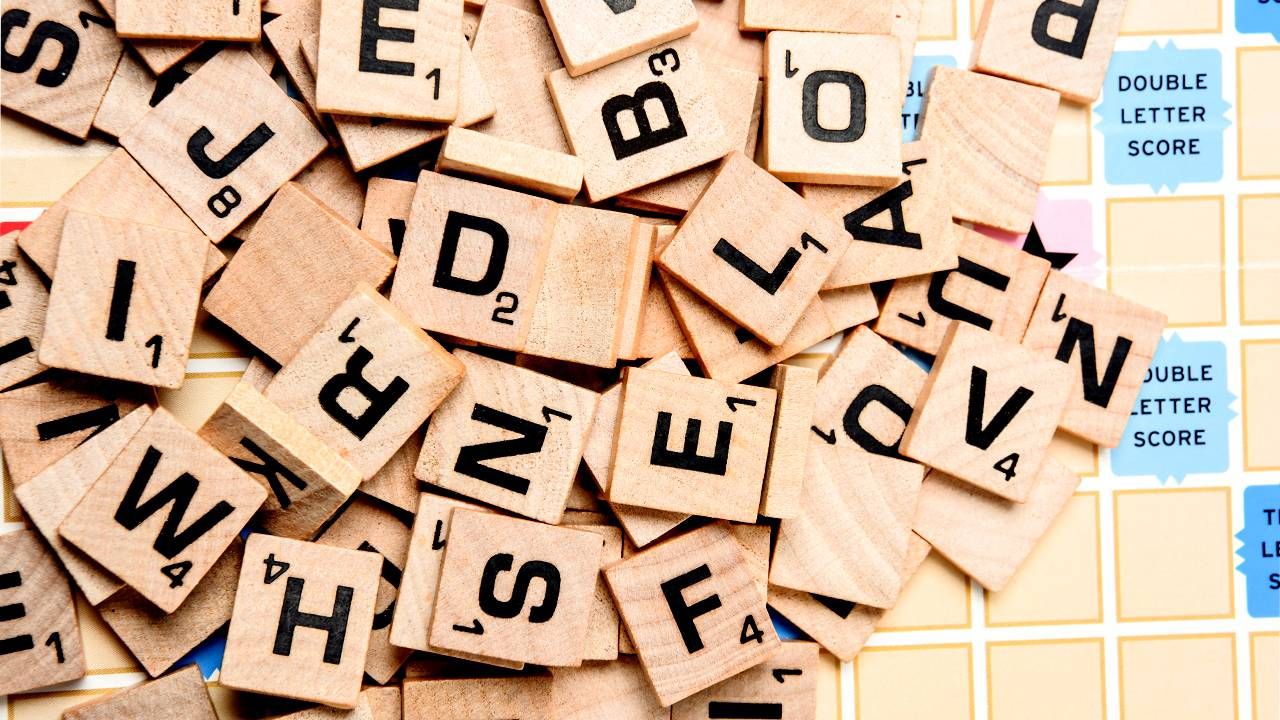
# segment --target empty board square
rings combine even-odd
[[[849,246],[850,236],[833,219],[811,207],[804,199],[743,155],[735,152],[725,159],[715,179],[683,221],[671,243],[657,261],[667,271],[750,332],[772,346],[781,345]]]
[[[16,111],[81,139],[88,137],[94,118],[123,52],[123,45],[114,32],[114,24],[92,0],[12,0],[5,3],[4,67],[0,87],[3,107]]]
[[[202,285],[202,275],[210,245],[204,236],[74,212],[67,214],[59,251],[58,269],[50,295],[45,334],[39,351],[44,365],[172,389],[182,386],[192,341]]]
[[[637,3],[633,0],[605,0],[601,2],[576,2],[572,0],[542,0],[542,7],[569,73],[573,76],[578,76],[664,43],[690,34],[698,24],[698,15],[691,0],[660,0],[656,2]]]
[[[234,689],[310,701],[341,708],[353,708],[358,700],[375,612],[382,558],[376,553],[332,547],[254,533],[248,537],[219,683]]]
[[[464,366],[369,286],[361,284],[330,316],[294,358],[274,377],[264,395],[345,458],[366,479],[372,478],[409,438],[462,379]]]
[[[16,241],[19,234],[15,231],[0,237],[0,316],[3,320],[3,328],[0,332],[0,390],[8,388],[43,371],[45,367],[37,361],[37,355],[44,329],[49,294],[35,267],[19,250]]]
[[[956,644],[865,648],[854,660],[854,686],[857,716],[864,720],[887,720],[901,718],[928,718],[932,720],[973,720],[973,647],[968,643]]]
[[[359,282],[378,287],[390,276],[397,259],[371,238],[340,217],[299,184],[290,182],[281,187],[261,216],[253,232],[233,258],[206,299],[203,306],[213,315],[278,363],[288,363],[328,315],[347,297]]]
[[[320,132],[248,53],[228,48],[214,57],[120,139],[121,144],[191,218],[202,231],[216,241],[227,236],[280,187],[322,152],[327,144]]]
[[[888,33],[892,30],[895,3],[890,0],[867,0],[863,2],[826,2],[822,0],[740,0],[739,27],[743,30],[763,31],[768,30],[790,30],[816,32],[849,33]]]
[[[218,451],[178,422],[167,410],[157,409],[59,527],[61,535],[166,613],[176,610],[219,558],[265,500],[266,491]]]
[[[950,320],[970,324],[1017,342],[1026,329],[1050,268],[1050,262],[964,227],[954,224],[951,232],[958,237],[958,263],[954,270],[944,270],[931,275],[900,278],[895,281],[875,326],[876,333],[928,354],[937,354]]]
[[[192,664],[162,678],[141,683],[69,709],[62,714],[63,720],[114,720],[118,718],[147,718],[157,720],[219,720],[198,665]]]
[[[261,0],[137,0],[115,0],[115,14],[117,30],[121,37],[132,38],[185,39],[243,41],[257,42],[261,34]]]
[[[442,565],[430,635],[432,645],[484,657],[554,666],[581,664],[602,550],[601,538],[596,534],[568,528],[560,528],[484,512],[455,509]]]
[[[1073,278],[1055,270],[1049,274],[1022,341],[1024,346],[1041,356],[1051,356],[1072,368],[1072,388],[1060,426],[1066,431],[1108,448],[1118,445],[1149,366],[1160,343],[1167,318],[1164,314]]]
[[[767,460],[777,394],[775,390],[669,373],[654,369],[631,368],[626,371],[613,460],[613,477],[608,490],[609,502],[749,522],[756,520]]]
[[[951,325],[901,442],[902,453],[1006,499],[1024,503],[1037,483],[1038,472],[1064,410],[1071,387],[1071,373],[1064,365],[972,325],[956,322]]]
[[[458,117],[463,0],[421,0],[411,3],[388,0],[329,0],[321,4],[320,20],[319,65],[316,75],[316,108],[322,112],[448,122]]]
[[[55,558],[45,547],[37,534],[29,530],[14,530],[0,535],[0,639],[0,693],[8,695],[83,677],[85,673],[85,659],[71,589]]]
[[[1053,458],[1046,458],[1036,475],[1034,485],[1024,503],[1015,503],[988,493],[938,471],[932,471],[926,478],[920,494],[913,528],[946,558],[993,593],[1002,590],[1071,498],[1080,481],[1079,477]]]
[[[1077,5],[1071,4],[1047,5],[1036,0],[987,0],[978,25],[971,63],[974,70],[1056,90],[1066,99],[1087,104],[1096,100],[1101,90],[1125,10],[1125,0],[1105,0]]]
[[[539,197],[426,171],[419,176],[390,299],[410,316],[419,327],[505,349],[521,350],[527,338],[557,215],[557,204]]]
[[[1119,705],[1122,716],[1128,720],[1196,720],[1213,717],[1237,717],[1239,705],[1235,633],[1189,635],[1163,635],[1151,637],[1123,637],[1118,640],[1117,665],[1120,679]]]
[[[662,706],[670,705],[764,661],[779,652],[781,645],[765,606],[765,594],[755,580],[743,550],[726,523],[715,523],[665,541],[605,570],[610,589],[651,684]]]
[[[1059,93],[1016,82],[946,67],[936,67],[932,78],[921,137],[940,153],[951,193],[953,217],[1015,233],[1025,233],[1031,222],[1048,155],[1049,143],[1059,102]]]
[[[1098,638],[1072,638],[1063,640],[1011,641],[987,644],[987,657],[990,717],[994,720],[1012,720],[1043,715],[1045,708],[1051,708],[1058,717],[1079,720],[1103,720],[1106,716],[1106,680],[1104,639]]]
[[[899,68],[900,41],[890,35],[851,35],[778,31],[769,33],[766,43],[766,88],[763,155],[767,169],[783,181],[883,186],[896,182],[900,173],[902,134],[899,116],[903,93]]]
[[[249,384],[243,381],[237,384],[198,433],[269,491],[266,502],[256,518],[258,526],[272,534],[302,540],[310,539],[339,509],[361,484],[362,475],[343,458]]]
[[[418,479],[511,512],[552,524],[559,522],[582,457],[583,449],[596,410],[599,394],[546,375],[458,349],[453,354],[467,370],[464,379],[432,416],[415,473]]]
[[[770,718],[778,720],[816,720],[819,665],[819,646],[814,642],[791,641],[782,643],[780,651],[767,661],[677,703],[671,709],[671,720],[702,720],[706,718]]]
[[[828,277],[824,289],[847,287],[903,277],[922,275],[954,268],[958,265],[957,247],[959,239],[953,228],[946,175],[927,142],[917,141],[902,146],[902,173],[891,188],[805,184],[802,193],[810,203],[840,219],[854,241]]]
[[[584,161],[584,178],[588,199],[596,202],[663,179],[722,157],[731,148],[697,51],[689,40],[682,39],[616,62],[592,73],[575,78],[562,69],[549,73],[547,82],[572,152]]]

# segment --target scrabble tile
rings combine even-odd
[[[611,484],[614,453],[624,385],[620,382],[611,386],[600,395],[595,415],[583,449],[582,459],[600,490],[607,492]],[[675,353],[669,353],[645,363],[642,367],[680,376],[690,376],[687,367]]]
[[[553,236],[557,206],[550,200],[425,171],[420,176],[390,297],[419,327],[501,348],[519,350],[525,346]]]
[[[656,358],[673,352],[683,358],[693,358],[694,354],[688,343],[665,290],[660,271],[651,265],[651,274],[635,342],[631,354],[638,358]],[[666,245],[661,243],[664,235],[667,243],[674,234],[675,226],[658,226],[654,241],[654,248],[650,255],[655,255]],[[696,301],[705,305],[703,300]]]
[[[626,371],[613,460],[614,474],[607,493],[610,502],[750,522],[756,519],[769,450],[769,439],[777,393],[773,390],[673,374],[653,369],[631,368]]]
[[[1025,233],[1030,224],[1044,170],[1059,97],[1056,92],[1008,80],[940,66],[934,70],[921,135],[938,154],[946,173],[952,202],[952,217],[1015,233]]]
[[[544,675],[524,675],[508,677],[461,678],[444,677],[406,680],[403,688],[405,720],[435,717],[448,717],[452,720],[537,720],[553,717],[552,695],[553,683]]]
[[[1079,477],[1052,458],[1047,458],[1035,478],[1035,482],[1025,502],[1015,503],[984,492],[939,471],[931,471],[922,488],[913,528],[945,557],[992,592],[998,592],[1005,586],[1040,538],[1063,509],[1079,484]]]
[[[892,9],[893,3],[889,0],[872,0],[860,3],[826,3],[819,0],[741,0],[740,26],[741,30],[791,30],[824,32],[884,34],[891,30],[893,15]]]
[[[661,704],[668,706],[764,661],[780,651],[780,643],[765,607],[765,596],[753,578],[741,548],[724,523],[715,523],[673,538],[609,567],[605,572],[613,596],[648,677]]]
[[[321,153],[325,146],[324,138],[251,56],[244,52],[224,51],[212,59],[132,128],[119,142],[210,238],[216,241],[231,233],[252,212],[263,205],[276,190]],[[232,148],[215,159],[210,154],[211,146]],[[221,109],[231,107],[254,108],[252,113],[230,113]]]
[[[1004,243],[958,225],[951,228],[958,237],[958,265],[955,269],[896,280],[875,326],[876,333],[929,354],[937,354],[948,325],[951,320],[973,325],[1016,342],[1026,329],[1050,268],[1049,261],[1018,250]]]
[[[1096,100],[1101,90],[1125,9],[1125,0],[1114,0],[1083,5],[1045,5],[1034,0],[988,0],[979,23],[971,63],[974,70],[1056,90],[1066,99],[1087,104]]]
[[[778,31],[769,33],[766,43],[766,79],[767,95],[764,125],[764,167],[783,181],[885,186],[898,181],[901,158],[901,131],[898,117],[903,95],[899,66],[900,43],[890,35],[850,35]]]
[[[1208,635],[1168,635],[1149,637],[1126,637],[1118,639],[1117,665],[1120,679],[1119,706],[1123,717],[1133,720],[1192,720],[1196,718],[1238,716],[1236,642],[1234,633]]]
[[[415,474],[420,480],[526,517],[558,524],[579,465],[585,441],[595,414],[598,394],[526,369],[457,349],[453,355],[466,369],[466,375],[453,393],[441,403],[430,422]]]
[[[3,605],[0,645],[0,693],[11,694],[75,679],[85,676],[85,659],[71,591],[54,558],[42,544],[37,534],[28,530],[17,530],[0,534],[0,601]]]
[[[436,171],[469,175],[566,201],[574,199],[582,185],[582,161],[573,155],[546,150],[518,142],[505,140],[464,128],[452,127],[448,132],[437,162]]]
[[[381,556],[379,583],[365,672],[378,684],[386,684],[408,659],[410,650],[393,646],[390,641],[390,631],[399,589],[406,566],[411,530],[409,522],[399,515],[363,498],[356,498],[315,541],[320,545],[372,552]]]
[[[416,187],[416,183],[372,176],[368,181],[362,217],[359,226],[362,231],[377,242],[386,250],[390,251],[398,257],[403,246],[409,216]]]
[[[759,512],[762,516],[783,519],[793,517],[799,513],[806,460],[817,390],[818,374],[816,370],[792,365],[777,365],[769,384],[777,393],[777,402],[770,442],[770,448]]]
[[[276,718],[276,720],[376,720],[368,695],[368,691],[362,691],[359,695],[354,708],[349,710],[318,706]]]
[[[316,0],[294,3],[277,17],[267,22],[263,27],[263,34],[284,67],[286,73],[309,110],[316,113],[316,76],[308,66],[304,56],[304,39],[315,35],[318,59],[318,36],[320,28],[320,3]]]
[[[717,176],[679,227],[676,236],[659,258],[659,264],[722,312],[770,345],[781,346],[850,243],[849,235],[826,216],[816,211],[786,186],[737,152],[725,159]]]
[[[613,720],[670,720],[670,710],[659,705],[639,663],[633,659],[624,658],[608,663],[588,662],[577,668],[554,668],[552,688],[554,715],[561,720],[591,720],[605,716]]]
[[[421,452],[423,443],[423,433],[416,430],[394,455],[373,477],[360,485],[360,492],[406,512],[412,514],[417,507],[419,494],[418,481],[413,472]]]
[[[66,720],[112,720],[116,718],[154,718],[158,720],[218,720],[199,667],[193,664],[166,676],[124,689],[65,711],[62,716]]]
[[[620,619],[602,573],[597,575],[595,589],[589,613],[588,628],[584,645],[583,659],[590,661],[615,661],[619,655]],[[622,531],[616,527],[605,525],[576,525],[577,529],[597,534],[601,537],[600,570],[612,563],[622,560],[624,543]]]
[[[811,441],[799,516],[781,521],[769,577],[771,584],[886,609],[895,603],[904,578],[900,574],[906,555],[911,525],[923,476],[923,467],[895,460],[891,473],[882,464],[871,466],[867,455],[856,449],[833,447],[815,440]]]
[[[902,146],[902,173],[890,189],[867,187],[805,184],[802,191],[807,201],[841,220],[854,242],[827,279],[824,288],[846,287],[952,269],[958,265],[957,250],[958,238],[951,219],[949,195],[945,175],[937,160],[930,162],[931,151],[927,141],[916,141]]]
[[[17,242],[18,233],[14,231],[0,237],[0,315],[4,321],[0,336],[0,389],[8,388],[45,370],[45,366],[38,362],[37,355],[43,334],[49,294],[35,268],[18,249]]]
[[[915,51],[920,32],[922,20],[925,14],[925,0],[894,0],[893,7],[894,17],[890,33],[900,42],[900,75],[901,87],[906,87],[910,79],[911,67],[914,61]]]
[[[124,50],[110,19],[90,0],[56,0],[41,2],[30,0],[13,0],[5,4],[6,28],[15,32],[14,43],[5,42],[5,65],[2,77],[3,107],[20,113],[81,139],[87,138],[95,115]]]
[[[219,49],[216,43],[201,45],[200,59],[194,54],[179,65],[158,75],[150,70],[144,61],[134,53],[124,52],[93,119],[93,127],[117,138],[124,134],[154,106],[163,100],[176,84],[184,80],[200,65]]]
[[[237,539],[229,547],[183,604],[172,614],[164,614],[131,589],[124,589],[98,607],[102,619],[126,646],[151,677],[158,677],[230,621],[238,578],[243,558],[243,543]]]
[[[264,501],[267,492],[211,446],[180,424],[167,410],[157,409],[58,527],[63,538],[81,550],[165,612],[176,611]],[[164,487],[150,494],[146,493],[153,482]]]
[[[738,24],[740,12],[741,0],[693,0],[699,17],[699,24],[690,37],[709,62],[718,67],[727,67],[761,76],[763,63],[763,36],[758,33],[740,31]]]
[[[1010,501],[1024,503],[1038,480],[1039,469],[1065,407],[1071,387],[1071,372],[1056,362],[974,326],[956,322],[949,329],[932,370],[920,394],[918,406],[901,439],[901,453]]]
[[[846,662],[855,657],[876,628],[880,626],[887,613],[884,609],[771,585],[768,590],[768,604],[839,659]],[[904,579],[913,577],[930,552],[929,544],[913,533],[909,536],[907,550],[900,573]],[[963,589],[968,591],[967,578]]]
[[[161,74],[175,66],[202,44],[198,41],[181,40],[144,39],[138,38],[129,42],[147,67],[155,74]],[[100,0],[99,5],[114,22],[116,15],[116,0]]]
[[[268,386],[264,395],[350,462],[367,480],[387,462],[461,380],[465,368],[430,337],[412,325],[409,319],[367,285],[361,285],[341,304]]]
[[[376,553],[339,548],[253,533],[248,538],[219,682],[226,687],[351,709],[357,704],[377,603],[378,581],[383,559]]]
[[[641,221],[632,227],[631,245],[623,279],[622,305],[618,312],[618,323],[619,342],[617,356],[618,360],[638,358],[636,352],[654,271],[653,265],[654,251],[659,225],[649,222]]]
[[[608,0],[596,3],[580,3],[569,0],[542,0],[541,4],[569,73],[575,77],[690,34],[698,24],[698,16],[691,0],[667,0],[639,5],[628,0]]]
[[[431,644],[450,650],[506,660],[553,666],[581,664],[602,548],[600,536],[591,533],[462,509],[454,511],[443,561],[430,632]],[[507,593],[505,573],[514,573],[512,590]]]
[[[249,384],[240,382],[199,431],[201,436],[268,491],[267,501],[256,517],[257,525],[271,534],[307,541],[337,512],[361,483],[361,474],[338,454]]]
[[[247,0],[229,3],[219,0],[115,0],[115,15],[119,36],[130,38],[193,39],[205,40],[258,41],[261,33],[261,12],[259,0]]]
[[[151,417],[151,409],[143,405],[91,437],[13,491],[30,521],[39,531],[90,604],[96,606],[124,586],[122,582],[83,552],[70,544],[58,534],[58,527],[79,503],[92,486]]]
[[[559,121],[545,78],[547,74],[563,67],[559,52],[546,20],[535,2],[536,13],[527,12],[506,3],[487,4],[472,45],[472,54],[493,95],[497,111],[492,118],[477,126],[477,130],[499,138],[516,141],[555,152],[569,152],[569,147]]]
[[[370,5],[354,0],[321,3],[319,52],[320,66],[317,75],[317,108],[323,112],[436,121],[452,121],[457,118],[459,105],[462,0],[427,0],[415,5],[383,1]],[[382,9],[401,11],[380,15]]]
[[[986,647],[989,678],[989,705],[992,719],[1000,720],[1037,715],[1043,707],[1052,707],[1063,716],[1088,720],[1103,720],[1106,716],[1106,700],[1105,641],[1100,638],[1073,638],[1060,640],[989,642]]]
[[[296,176],[294,181],[299,185],[313,194],[324,206],[352,226],[358,226],[362,215],[365,198],[365,181],[359,178],[338,151],[326,151]]]
[[[237,253],[203,303],[205,309],[275,361],[287,364],[300,350],[324,319],[344,301],[359,282],[376,287],[383,283],[396,265],[396,258],[359,230],[332,212],[311,193],[295,183],[286,183],[267,207],[254,232]]]
[[[75,211],[147,225],[185,233],[198,233],[198,229],[184,213],[133,159],[124,149],[117,149],[112,152],[20,233],[18,245],[50,279],[56,275],[58,253],[66,217],[71,212]],[[202,278],[206,280],[226,263],[221,253],[209,252]]]
[[[716,717],[767,717],[785,720],[813,720],[816,716],[819,648],[816,643],[791,641],[781,643],[781,650],[767,661],[675,704],[671,710],[671,720],[697,720]]]
[[[182,386],[199,304],[203,270],[210,247],[204,236],[74,212],[67,215],[59,248],[58,270],[50,293],[45,332],[38,355],[45,365],[166,388]]]
[[[1161,338],[1167,319],[1164,314],[1055,271],[1049,274],[1023,339],[1023,344],[1038,356],[1052,356],[1071,367],[1071,387],[1066,412],[1059,424],[1064,430],[1105,447],[1114,447],[1119,444],[1131,410]]]
[[[595,72],[575,78],[562,69],[550,73],[547,81],[571,150],[584,161],[587,197],[594,203],[721,158],[730,148],[697,51],[690,41],[682,39],[616,62]],[[663,113],[654,113],[659,105]]]
[[[641,287],[628,287],[628,280],[636,278],[636,265],[648,266],[651,235],[648,226],[629,214],[566,204],[558,209],[545,268],[530,321],[529,333],[523,351],[529,354],[596,367],[613,368],[618,361],[626,310],[642,291]]]

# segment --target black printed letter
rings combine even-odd
[[[499,574],[512,570],[514,557],[504,553],[492,556],[487,562],[481,579],[479,602],[482,611],[493,617],[508,619],[517,617],[525,606],[531,583],[534,579],[543,579],[545,586],[542,602],[530,608],[528,619],[532,623],[545,623],[553,617],[557,606],[561,583],[560,573],[553,564],[543,561],[528,561],[522,565],[515,579],[511,597],[507,600],[498,600],[495,595],[496,582]]]
[[[334,420],[349,430],[356,438],[363,440],[407,391],[410,386],[401,376],[396,375],[384,389],[379,390],[363,377],[363,371],[372,359],[372,353],[363,346],[359,346],[347,361],[345,371],[329,379],[319,392],[318,400],[321,407]],[[358,416],[353,415],[339,403],[340,394],[347,389],[353,390],[368,400],[368,407]]]
[[[484,296],[493,292],[502,279],[509,248],[509,236],[504,227],[492,219],[450,211],[447,216],[443,234],[440,254],[433,282],[434,287],[476,296]],[[487,266],[484,275],[478,280],[457,277],[453,272],[463,229],[484,233],[491,238],[492,245]]]
[[[720,608],[722,603],[718,595],[713,594],[690,605],[685,599],[683,591],[712,577],[709,565],[703,564],[696,568],[661,584],[661,589],[684,642],[687,652],[691,654],[703,649],[704,645],[694,621],[699,617]]]
[[[1037,44],[1046,49],[1076,58],[1083,58],[1100,0],[1083,0],[1082,4],[1077,5],[1059,0],[1044,0],[1036,11],[1032,26],[1032,38]],[[1050,22],[1055,14],[1076,20],[1075,28],[1070,40],[1063,40],[1049,35]]]
[[[865,131],[866,119],[866,90],[864,82],[859,75],[845,71],[831,70],[820,70],[812,73],[806,77],[803,87],[802,104],[802,116],[803,126],[807,134],[815,140],[832,143],[847,143],[856,141],[861,138]],[[850,97],[849,118],[848,124],[843,129],[831,129],[821,126],[819,122],[819,94],[821,87],[826,84],[843,84],[848,88]]]
[[[638,88],[633,96],[619,95],[611,98],[602,106],[602,118],[616,159],[621,160],[683,138],[688,135],[671,89],[666,83],[655,81],[644,84]],[[662,106],[667,122],[665,127],[653,129],[645,104],[651,100],[658,100]],[[625,139],[618,117],[628,112],[633,115],[637,136]]]
[[[732,423],[725,421],[719,421],[714,454],[710,457],[697,455],[701,426],[701,419],[689,419],[687,423],[683,451],[670,451],[668,446],[672,420],[671,412],[659,412],[656,424],[654,442],[652,446],[650,461],[652,465],[663,466],[722,476],[726,474],[728,457],[733,427]]]
[[[419,7],[419,0],[364,0],[359,55],[359,72],[365,72],[412,77],[416,66],[411,62],[385,60],[377,57],[378,41],[409,43],[414,41],[415,33],[413,29],[382,26],[379,21],[380,11],[384,8],[402,10],[417,11]]]
[[[530,481],[502,470],[480,464],[484,461],[513,456],[539,453],[542,449],[547,432],[547,427],[481,404],[473,406],[472,419],[519,435],[519,437],[464,446],[460,450],[453,471],[522,495],[528,492]]]
[[[333,613],[329,617],[299,611],[305,580],[295,577],[289,577],[287,583],[272,654],[283,656],[290,656],[295,631],[298,626],[327,631],[327,638],[323,658],[324,664],[341,664],[345,637],[354,591],[351,587],[339,585],[336,589]]]
[[[41,21],[31,34],[21,55],[13,55],[7,50],[11,29],[26,27],[30,20],[30,13],[20,9],[13,9],[5,12],[0,20],[0,50],[2,54],[0,65],[5,72],[24,73],[32,67],[40,55],[46,41],[55,41],[62,47],[57,62],[53,68],[42,68],[37,74],[36,83],[42,87],[55,88],[60,86],[67,80],[77,58],[80,44],[77,34],[71,29],[60,23],[49,20]]]

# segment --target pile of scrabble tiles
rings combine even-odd
[[[215,717],[200,672],[175,663],[229,625],[218,681],[263,716],[383,719],[814,718],[819,647],[846,661],[856,654],[927,554],[935,550],[993,592],[1006,584],[1080,483],[1047,449],[1058,430],[1107,447],[1117,444],[1166,320],[1163,315],[1063,275],[1048,255],[973,230],[1028,231],[1059,103],[1097,98],[1124,4],[990,0],[969,71],[941,67],[933,74],[921,141],[901,143],[900,111],[922,0],[408,0],[3,0],[3,104],[68,139],[110,134],[120,146],[26,229],[0,239],[0,446],[29,530],[0,535],[0,695],[79,679],[85,660],[71,593],[80,592],[154,680],[68,711],[67,718]],[[157,405],[156,392],[182,386],[200,308],[256,355],[243,378],[197,431]],[[833,335],[844,339],[821,369],[792,358]],[[780,641],[770,608],[816,641]]]

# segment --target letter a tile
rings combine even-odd
[[[12,694],[84,677],[85,662],[80,633],[70,587],[57,562],[41,542],[37,534],[28,530],[18,530],[0,535],[0,694]]]

